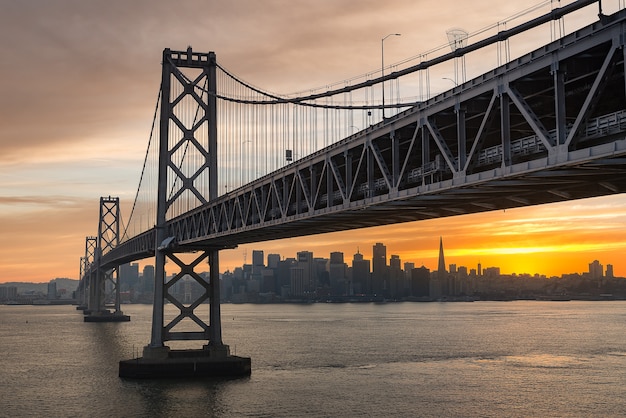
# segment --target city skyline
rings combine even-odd
[[[96,234],[99,196],[120,196],[123,216],[129,212],[139,178],[161,73],[160,61],[163,48],[184,49],[191,44],[196,51],[215,51],[220,63],[244,79],[267,90],[285,93],[316,87],[379,69],[381,38],[390,32],[403,34],[385,42],[385,62],[391,64],[447,43],[446,30],[462,25],[469,33],[505,20],[522,10],[520,4],[486,0],[462,3],[452,0],[416,6],[413,1],[361,2],[342,0],[321,4],[312,2],[293,9],[275,1],[259,3],[240,0],[215,4],[183,0],[174,16],[168,3],[139,1],[132,4],[115,0],[106,4],[38,1],[9,3],[4,8],[0,33],[11,40],[0,49],[12,62],[0,76],[0,143],[3,149],[0,161],[0,282],[19,281],[47,282],[54,277],[77,277],[86,237]],[[295,247],[306,247],[317,253],[336,247],[349,255],[362,241],[387,242],[401,258],[433,266],[437,257],[430,252],[440,235],[449,240],[447,255],[464,264],[500,265],[505,272],[531,271],[551,275],[567,270],[582,271],[588,258],[606,260],[614,265],[616,275],[626,275],[626,261],[621,256],[626,248],[626,195],[615,196],[478,214],[246,245],[219,253],[222,270],[240,264],[243,253],[258,245],[277,253]],[[597,20],[597,5],[592,5],[567,19],[566,31]],[[451,81],[438,77],[431,80],[432,93],[449,90]],[[479,74],[495,67],[495,53],[478,68],[467,67],[471,74]],[[618,8],[617,0],[603,2],[604,13],[612,13]],[[552,7],[545,2],[535,12],[544,14]],[[547,28],[540,43],[549,42],[551,32]],[[512,47],[521,49],[528,40],[518,40]],[[212,16],[210,26],[202,16]]]
[[[351,254],[336,250],[329,253],[320,255],[303,248],[295,250],[295,254],[289,255],[278,253],[269,253],[259,248],[255,249],[251,252],[250,257],[246,254],[245,262],[233,269],[222,270],[220,274],[232,273],[236,269],[259,265],[266,267],[273,264],[268,258],[279,255],[279,261],[285,261],[289,259],[298,260],[298,254],[305,252],[311,254],[313,259],[322,259],[332,264],[333,254],[341,254],[343,262],[350,267],[353,261],[357,260],[357,255],[362,256],[358,259],[370,262],[370,273],[374,273],[374,268],[377,248],[383,247],[384,261],[383,266],[390,267],[392,259],[399,258],[402,269],[408,264],[416,268],[424,267],[434,272],[439,271],[443,263],[446,272],[450,271],[451,266],[458,268],[464,267],[470,270],[477,270],[479,276],[481,270],[496,269],[505,275],[524,275],[549,277],[560,277],[565,275],[591,273],[592,264],[596,270],[599,265],[603,276],[608,273],[605,269],[610,269],[610,276],[622,277],[614,273],[613,265],[610,261],[594,259],[585,261],[587,270],[562,272],[558,275],[547,275],[537,271],[502,272],[500,265],[485,265],[479,261],[473,265],[459,264],[448,254],[443,237],[439,237],[441,246],[431,251],[435,254],[435,266],[427,265],[411,260],[404,259],[392,251],[389,246],[382,242],[374,243],[357,248],[355,252]],[[252,260],[255,254],[264,257],[262,263]],[[362,248],[370,248],[369,253]],[[452,262],[446,263],[446,258]],[[443,252],[447,255],[442,257]],[[594,274],[598,275],[597,270]]]
[[[573,298],[589,300],[626,299],[626,279],[615,275],[612,264],[605,265],[598,260],[588,263],[587,271],[570,273],[549,277],[537,273],[503,274],[499,266],[483,266],[480,262],[475,266],[458,265],[455,261],[446,264],[444,244],[441,236],[439,242],[437,270],[401,258],[387,249],[384,243],[378,242],[371,245],[371,259],[364,256],[360,249],[350,257],[336,250],[325,256],[301,249],[292,257],[253,249],[249,263],[247,257],[243,264],[220,274],[220,297],[223,302],[246,303],[270,303],[312,301],[355,302],[408,301],[414,302],[534,299],[539,300],[569,300]],[[73,291],[78,285],[71,285],[72,279],[56,278],[47,283],[47,294],[34,288],[35,283],[0,283],[0,303],[23,304],[67,303],[74,298]],[[154,265],[146,265],[140,270],[139,263],[133,262],[119,266],[120,301],[124,303],[154,303]],[[177,271],[169,274],[166,279],[170,295],[183,303],[190,303],[202,297],[207,288],[197,280],[207,280],[209,272],[198,272],[198,278]],[[56,287],[59,280],[71,288]]]
[[[360,249],[350,256],[337,251],[321,255],[301,248],[294,257],[254,250],[244,264],[221,274],[221,300],[225,302],[244,303],[268,303],[310,301],[359,302],[386,301],[472,301],[476,300],[551,299],[568,300],[572,298],[596,300],[626,297],[626,279],[615,276],[612,264],[604,265],[597,260],[588,263],[586,271],[564,274],[555,278],[535,273],[515,274],[503,274],[499,266],[466,266],[446,261],[443,239],[439,239],[437,269],[432,269],[403,259],[389,251],[384,243],[378,242],[371,245],[371,259],[364,256]],[[154,267],[145,266],[141,275],[138,263],[122,265],[119,274],[123,300],[127,302],[152,303]],[[167,281],[174,280],[168,291],[176,299],[190,303],[203,295],[205,287],[192,276],[186,275],[181,276],[176,273],[168,275]],[[199,272],[206,279],[208,272]]]

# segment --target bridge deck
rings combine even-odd
[[[626,192],[626,88],[623,51],[625,12],[621,11],[453,89],[238,189],[168,222],[168,235],[177,250],[235,247],[239,244],[532,205]],[[147,257],[154,253],[155,241],[153,230],[126,241],[103,257],[103,262],[114,264]]]

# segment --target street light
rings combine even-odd
[[[447,77],[443,77],[442,79],[452,81],[450,82],[454,83],[455,87],[459,86],[458,85],[458,83],[454,80],[451,78]]]
[[[389,34],[382,38],[381,43],[381,78],[385,79],[384,78],[384,40],[391,36],[401,36],[401,34],[397,33],[391,33],[393,34]],[[385,118],[385,94],[384,81],[383,79],[381,83],[382,87],[382,115],[383,121]]]

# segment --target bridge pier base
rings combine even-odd
[[[85,315],[84,318],[84,322],[126,322],[130,321],[130,315],[124,315],[121,311],[113,312],[112,314],[109,310],[93,312],[84,310]]]
[[[231,356],[227,345],[216,346],[209,344],[200,349],[171,350],[168,346],[158,347],[145,346],[142,357],[119,361],[119,377],[123,378],[138,379],[185,378],[236,378],[249,376],[251,372],[251,359],[246,357]]]

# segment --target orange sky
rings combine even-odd
[[[511,16],[522,9],[518,3],[483,0],[469,2],[402,0],[334,0],[330,1],[234,0],[226,2],[179,0],[173,9],[171,1],[124,1],[36,0],[3,4],[0,35],[13,41],[1,43],[0,96],[0,283],[11,281],[45,282],[56,277],[77,277],[86,236],[97,233],[99,196],[119,196],[125,210],[134,196],[147,143],[160,77],[160,59],[163,48],[183,49],[190,45],[197,51],[216,51],[219,62],[242,78],[271,91],[286,93],[331,83],[376,69],[380,64],[380,38],[386,34],[399,32],[402,36],[385,43],[386,62],[396,62],[446,43],[446,29],[460,26],[472,32]],[[299,250],[312,250],[317,257],[328,257],[330,251],[343,251],[347,263],[358,248],[369,259],[373,243],[384,242],[388,255],[397,254],[404,260],[435,269],[439,236],[443,236],[447,263],[476,267],[500,266],[503,272],[555,274],[586,271],[589,263],[598,258],[602,264],[613,264],[617,275],[626,276],[626,263],[623,256],[626,245],[626,196],[617,196],[368,229],[243,246],[220,254],[222,271],[242,264],[245,251],[250,262],[253,248],[292,257]],[[585,10],[571,19],[595,19],[597,6]],[[449,88],[448,81],[433,79],[433,92]],[[613,12],[619,2],[604,0],[605,13]]]

